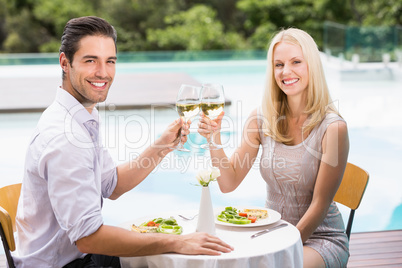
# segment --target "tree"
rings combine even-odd
[[[322,11],[321,7],[328,1],[326,0],[240,0],[237,5],[238,9],[243,11],[247,17],[244,27],[247,31],[252,46],[256,48],[263,49],[267,49],[267,44],[273,34],[283,28],[295,27],[300,28],[310,33],[317,41],[318,45],[322,39],[322,24],[323,20],[319,11]]]
[[[60,37],[66,22],[71,18],[81,16],[94,14],[91,5],[87,2],[76,0],[71,0],[67,2],[63,0],[35,0],[19,0],[15,1],[11,0],[5,0],[9,2],[5,21],[7,38],[5,39],[3,49],[6,52],[57,52],[60,45]]]
[[[33,15],[36,21],[40,22],[43,29],[43,34],[46,35],[46,40],[39,45],[39,51],[44,52],[52,52],[57,51],[60,46],[60,37],[67,21],[73,18],[78,17],[92,15],[95,13],[90,1],[72,0],[67,1],[63,0],[54,0],[50,1],[46,0],[36,0],[33,10]]]
[[[12,53],[17,52],[57,52],[63,27],[68,20],[74,17],[93,15],[105,18],[114,25],[118,33],[118,51],[178,50],[237,49],[266,49],[268,42],[273,34],[282,28],[293,27],[301,28],[311,34],[322,50],[323,43],[324,22],[330,21],[350,26],[393,26],[402,24],[402,0],[372,0],[368,2],[363,0],[196,0],[68,0],[0,0],[0,52]]]
[[[6,26],[5,28],[7,9],[7,4],[6,0],[0,0],[0,6],[4,8],[0,9],[0,52],[3,48],[2,49],[4,40],[5,42],[6,36]]]
[[[228,49],[238,49],[245,48],[246,44],[242,37],[238,34],[233,32],[224,32],[224,28],[222,23],[216,19],[216,11],[213,9],[205,5],[195,5],[187,11],[183,11],[173,15],[165,16],[165,22],[167,27],[163,29],[148,29],[147,34],[147,40],[151,43],[155,43],[158,49],[169,50],[205,50]]]
[[[6,35],[7,36],[3,44],[3,50],[6,52],[39,52],[38,48],[41,43],[45,41],[42,33],[42,29],[40,25],[32,20],[32,15],[27,8],[24,8],[19,11],[17,16],[13,16],[8,18],[5,23]]]
[[[173,14],[185,9],[186,5],[184,0],[103,0],[101,6],[105,13],[101,15],[109,20],[115,27],[118,33],[118,47],[119,51],[130,51],[153,50],[158,49],[154,45],[147,42],[147,29],[158,29],[164,26],[164,18],[168,15]]]
[[[353,19],[349,22],[357,26],[387,26],[402,25],[402,2],[399,0],[377,0],[366,2],[368,1],[361,1],[349,0],[353,11]]]

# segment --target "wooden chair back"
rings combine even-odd
[[[368,172],[357,166],[348,162],[347,164],[341,184],[336,194],[335,193],[334,201],[344,205],[351,209],[347,226],[346,233],[349,239],[355,211],[359,207],[369,180],[369,176]]]
[[[14,231],[16,230],[15,221],[18,203],[22,183],[10,185],[0,188],[0,221],[10,250],[14,252],[15,248]]]

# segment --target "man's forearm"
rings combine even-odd
[[[152,145],[145,150],[139,157],[123,164],[122,164],[117,167],[117,173],[118,179],[116,187],[109,199],[116,199],[123,194],[137,186],[140,183],[152,172],[163,159],[171,150],[165,146]]]
[[[100,254],[112,256],[118,256],[122,257],[127,256],[141,256],[165,253],[169,251],[175,250],[175,241],[170,235],[156,234],[142,234],[133,232],[117,227],[102,225],[96,232],[89,236],[76,241],[77,248],[84,253]]]

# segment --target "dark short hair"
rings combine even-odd
[[[65,26],[61,39],[61,45],[58,53],[64,52],[68,60],[72,63],[74,55],[78,49],[78,44],[81,39],[87,36],[102,36],[109,37],[113,39],[116,47],[117,33],[113,26],[103,19],[98,17],[92,16],[82,17],[76,18],[69,20]],[[117,52],[117,46],[116,49]]]

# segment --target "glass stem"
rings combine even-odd
[[[210,145],[214,145],[215,144],[214,141],[213,137],[214,133],[214,131],[212,130],[210,135],[209,142]]]

